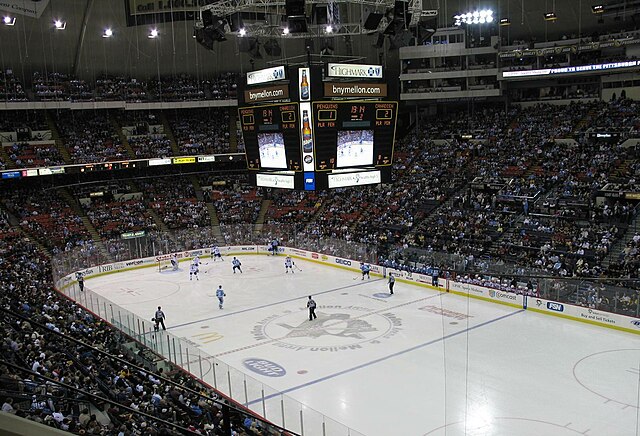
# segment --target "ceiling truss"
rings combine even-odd
[[[201,11],[209,11],[216,16],[226,17],[239,12],[254,12],[258,14],[271,15],[277,24],[272,24],[274,20],[248,22],[246,19],[244,27],[248,36],[295,39],[304,38],[327,37],[369,34],[384,30],[389,23],[385,16],[376,30],[365,29],[362,22],[357,22],[346,20],[342,21],[338,24],[333,24],[331,32],[327,32],[325,25],[308,24],[308,32],[284,34],[283,28],[279,23],[279,18],[284,15],[285,7],[285,0],[224,0],[202,7]],[[393,8],[395,0],[315,0],[313,4],[348,4],[384,13],[389,8]],[[408,9],[412,16],[410,25],[415,25],[420,17],[426,14],[422,10],[422,0],[409,0]],[[234,35],[238,32],[231,32],[227,25],[226,33]],[[433,13],[438,11],[428,11]]]

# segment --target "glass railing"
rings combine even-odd
[[[73,281],[66,287],[59,287],[60,291],[73,300],[170,362],[182,368],[199,380],[275,425],[294,433],[312,436],[358,436],[363,435],[212,356],[202,351],[190,341],[163,330],[155,331],[153,322],[130,312],[90,289],[90,281],[82,292]],[[105,241],[106,254],[101,248],[80,248],[56,255],[52,261],[55,282],[66,275],[75,271],[103,264],[210,246],[214,244],[222,245],[263,245],[277,237],[283,244],[328,254],[338,254],[347,258],[364,259],[373,262],[376,255],[375,248],[347,241],[301,237],[297,234],[295,226],[265,226],[258,232],[251,226],[237,226],[178,231],[173,233],[154,233],[135,240]]]
[[[520,285],[520,293],[526,292],[546,299],[634,317],[640,317],[640,279],[631,277],[601,278],[577,277],[559,277],[546,270],[526,267],[496,259],[428,251],[420,248],[409,248],[395,252],[394,257],[400,256],[402,265],[414,271],[419,271],[430,266],[438,266],[449,273],[451,277],[461,281],[467,281],[475,278],[485,283],[493,283],[496,287],[510,283],[515,279]],[[523,285],[530,281],[534,291],[528,292]]]

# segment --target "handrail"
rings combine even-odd
[[[88,392],[83,390],[42,375],[25,368],[21,367],[3,359],[0,359],[0,365],[4,365],[18,371],[26,373],[50,383],[57,385],[69,390],[106,403],[114,405],[133,414],[140,415],[146,418],[162,424],[186,434],[198,434],[196,432],[164,420],[109,399]],[[229,419],[226,416],[225,419]]]
[[[243,409],[235,406],[233,400],[220,393],[217,393],[232,404],[226,404],[216,399],[212,398],[163,376],[138,366],[131,362],[87,344],[77,339],[59,332],[54,331],[39,323],[29,318],[0,306],[0,311],[30,323],[32,327],[37,327],[43,330],[47,333],[57,336],[75,343],[78,345],[88,348],[94,352],[101,354],[107,357],[111,360],[119,362],[130,367],[135,370],[154,375],[154,377],[166,383],[176,387],[191,394],[219,404],[221,409],[224,407],[228,407],[232,410],[242,414],[249,414],[255,418],[265,422],[283,432],[286,432],[295,436],[295,434],[290,432],[283,428],[269,422],[258,416],[249,409]],[[123,335],[130,337],[126,333],[122,332]]]

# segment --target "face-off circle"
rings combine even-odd
[[[620,349],[594,353],[583,358],[574,365],[573,371],[574,377],[579,384],[594,394],[611,401],[630,407],[639,407],[637,393],[627,387],[637,385],[640,374],[640,349]]]

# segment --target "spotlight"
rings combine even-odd
[[[466,13],[458,14],[453,16],[455,26],[460,26],[463,24],[489,24],[494,22],[493,11],[489,9],[484,9],[482,10],[478,10]]]
[[[103,34],[102,37],[105,38],[110,38],[113,34],[113,33],[112,29],[108,28],[106,29],[105,29]]]
[[[56,30],[65,30],[66,28],[66,22],[58,19],[57,18],[54,22],[54,26]]]
[[[155,27],[153,30],[152,28],[149,34],[147,38],[154,39],[158,37],[158,31]]]
[[[332,33],[333,29],[331,25],[327,25],[325,29],[326,33]]]
[[[592,13],[596,14],[600,14],[604,13],[605,9],[605,6],[601,4],[600,5],[596,5],[592,6]]]
[[[242,37],[246,35],[246,33],[247,33],[245,28],[240,28],[242,29],[239,29],[238,33],[240,37]]]
[[[11,26],[15,25],[16,18],[15,17],[5,16],[2,21],[4,25]]]
[[[499,25],[502,26],[510,26],[511,24],[510,19],[508,18],[501,18],[499,22]]]
[[[283,30],[283,34],[286,35],[290,34],[289,33],[289,28],[287,27],[286,26]]]
[[[555,12],[548,12],[544,14],[544,20],[547,21],[553,21],[557,20],[557,16],[556,16]]]

